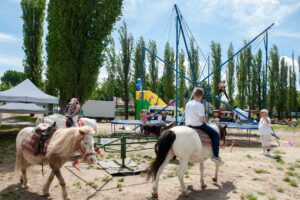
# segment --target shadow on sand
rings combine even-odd
[[[0,191],[0,199],[22,200],[26,199],[35,200],[47,200],[51,199],[35,193],[33,193],[21,187],[21,184],[13,184],[9,186]]]

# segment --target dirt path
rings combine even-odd
[[[201,190],[200,184],[199,165],[190,165],[185,177],[185,182],[193,191],[190,196],[186,198],[181,195],[179,182],[175,174],[178,164],[168,164],[161,178],[159,189],[159,199],[163,200],[184,199],[220,199],[254,199],[252,196],[258,199],[275,199],[279,200],[300,199],[300,132],[277,132],[282,139],[281,146],[278,147],[276,141],[272,141],[273,146],[272,157],[266,157],[259,154],[261,152],[259,138],[254,135],[249,143],[245,133],[237,133],[234,131],[229,136],[228,146],[235,139],[236,145],[231,153],[229,146],[221,150],[221,156],[226,163],[220,169],[218,184],[214,184],[211,179],[214,173],[214,164],[210,161],[206,161],[205,166],[205,181],[208,186],[206,190]],[[89,199],[100,199],[115,200],[119,199],[138,200],[151,199],[151,191],[152,183],[146,181],[142,175],[119,177],[111,177],[96,164],[89,166],[85,164],[79,164],[80,172],[71,166],[71,160],[62,167],[62,172],[67,184],[67,189],[72,199],[80,200]],[[61,199],[61,190],[56,178],[50,188],[50,198],[45,198],[41,196],[41,190],[50,172],[49,167],[44,168],[45,177],[42,176],[40,166],[32,166],[28,168],[28,175],[30,187],[28,191],[19,187],[19,175],[14,172],[15,155],[14,138],[18,132],[2,133],[0,140],[0,199],[32,200],[39,199]],[[149,162],[149,157],[154,157],[153,150],[140,151],[128,153],[127,156],[133,158],[143,167],[147,167]],[[111,157],[120,155],[105,153],[105,158],[115,159]],[[291,147],[286,144],[291,139],[295,145]],[[109,129],[109,125],[104,125],[100,124],[100,127]],[[149,144],[146,146],[152,146],[155,144]]]

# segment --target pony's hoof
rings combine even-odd
[[[204,184],[202,185],[201,186],[202,190],[203,189],[207,188],[207,186],[208,185]]]
[[[63,199],[65,200],[70,200],[72,199],[68,196]]]
[[[213,182],[217,183],[217,178],[212,178]]]
[[[22,188],[25,189],[29,189],[29,184],[22,184]]]
[[[187,190],[184,192],[184,196],[187,197],[188,197],[191,192],[191,190]]]
[[[158,198],[158,193],[156,192],[152,192],[152,198]]]

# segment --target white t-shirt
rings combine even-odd
[[[186,104],[185,113],[186,111],[185,118],[185,125],[197,126],[201,126],[203,123],[200,118],[201,116],[205,116],[205,110],[203,104],[198,101],[192,100]]]
[[[263,118],[260,119],[259,126],[259,133],[262,135],[271,135],[271,121],[269,117],[266,118],[268,119],[270,123],[268,125],[266,122]]]

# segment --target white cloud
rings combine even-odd
[[[4,56],[0,55],[0,65],[5,65],[19,68],[23,68],[22,66],[22,62],[23,58],[19,57]]]
[[[198,21],[205,22],[211,24],[217,24],[224,23],[229,27],[235,28],[246,35],[253,36],[259,33],[258,31],[262,30],[275,21],[275,25],[279,25],[289,16],[295,12],[300,8],[300,2],[297,0],[288,0],[290,1],[282,0],[242,0],[244,1],[236,0],[225,0],[221,1],[217,0],[202,0],[200,4],[198,0],[187,1],[186,5],[190,8],[184,8],[190,11],[186,12],[194,21]]]
[[[2,33],[0,31],[0,42],[20,42],[21,40],[20,38],[10,34]]]
[[[294,32],[280,32],[276,31],[278,32],[273,32],[273,35],[282,36],[287,37],[291,37],[300,38],[300,33]]]

